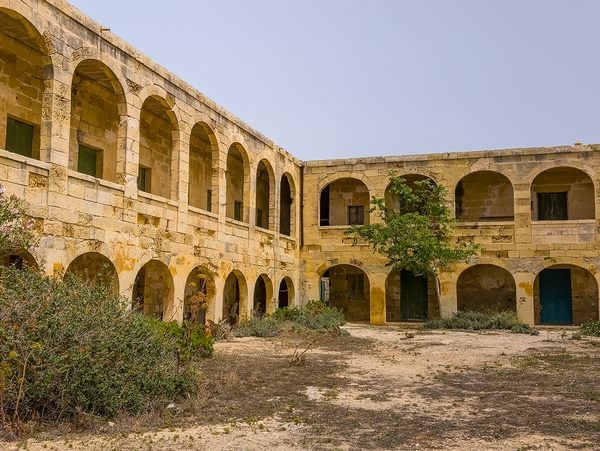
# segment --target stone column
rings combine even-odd
[[[516,303],[517,315],[520,321],[533,326],[535,324],[534,303],[534,291],[535,275],[531,273],[522,272],[513,273],[516,287]]]
[[[370,323],[373,325],[385,325],[386,321],[386,308],[385,289],[386,273],[371,273],[368,275],[370,284]]]

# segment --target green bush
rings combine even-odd
[[[22,420],[34,417],[57,418],[80,412],[109,416],[121,411],[138,412],[147,410],[160,403],[169,402],[189,391],[193,384],[192,372],[181,361],[197,350],[206,355],[212,347],[196,332],[165,324],[126,310],[123,300],[113,294],[109,288],[86,283],[69,275],[62,281],[28,269],[5,268],[0,271],[0,414],[2,419]],[[188,344],[182,345],[186,333],[192,334]]]
[[[281,321],[272,317],[265,316],[267,317],[253,318],[245,322],[238,327],[235,332],[235,335],[239,337],[247,337],[251,336],[258,337],[273,337],[278,335],[281,330]]]
[[[600,336],[600,321],[597,321],[593,322],[589,322],[580,326],[580,331],[582,335],[591,336]]]
[[[429,329],[445,329],[468,330],[509,330],[514,333],[537,335],[538,331],[530,326],[520,322],[515,313],[511,312],[504,312],[493,314],[487,314],[478,312],[468,311],[455,313],[451,318],[442,318],[429,321],[424,324],[422,328]]]

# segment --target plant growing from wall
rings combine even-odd
[[[35,240],[33,231],[34,221],[27,216],[25,212],[24,202],[13,195],[7,195],[4,187],[0,185],[0,255],[6,255],[23,250],[29,249],[33,245]]]
[[[376,214],[382,221],[366,225],[351,226],[347,232],[355,236],[355,244],[359,238],[369,242],[375,251],[385,256],[388,261],[387,265],[398,271],[407,270],[418,276],[428,276],[434,278],[437,303],[441,313],[441,300],[439,274],[454,264],[466,261],[474,255],[478,248],[476,244],[455,239],[453,233],[455,222],[446,199],[446,188],[437,185],[428,179],[416,182],[410,186],[405,179],[392,171],[390,175],[389,193],[397,202],[396,208],[387,208],[383,198],[373,197],[371,201],[373,206],[371,212]]]

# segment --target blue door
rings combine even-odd
[[[571,269],[546,269],[540,273],[539,285],[540,299],[540,316],[541,324],[572,324],[572,308],[571,285]]]

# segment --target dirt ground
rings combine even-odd
[[[197,396],[167,409],[159,415],[119,418],[111,422],[92,420],[94,435],[70,430],[36,433],[33,439],[16,443],[0,443],[1,449],[156,449],[234,450],[275,449],[513,449],[517,450],[552,449],[600,449],[600,339],[573,340],[572,332],[542,331],[539,336],[519,335],[507,333],[419,332],[392,327],[378,328],[362,325],[347,325],[341,338],[330,335],[287,336],[269,339],[247,338],[217,343],[214,357],[202,363],[202,383]],[[79,428],[91,427],[83,421]]]

